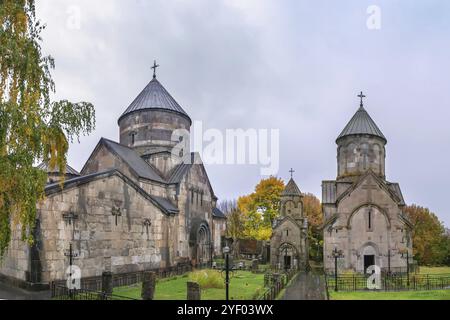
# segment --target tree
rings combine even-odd
[[[67,101],[51,102],[50,95],[55,92],[55,84],[52,79],[50,70],[54,69],[54,59],[50,56],[42,56],[40,32],[46,27],[35,17],[35,0],[2,0],[0,4],[0,256],[3,256],[10,241],[12,227],[20,226],[23,241],[33,244],[32,230],[35,224],[37,202],[45,197],[46,173],[34,167],[34,164],[43,161],[48,162],[50,167],[58,168],[64,173],[69,143],[83,135],[91,133],[95,126],[95,113],[93,105],[87,102],[73,103]]]
[[[304,195],[303,202],[304,215],[308,220],[309,249],[310,257],[313,259],[320,261],[321,257],[320,255],[322,251],[323,245],[323,235],[321,231],[321,227],[323,223],[323,217],[321,203],[319,199],[314,195],[309,193]]]
[[[413,225],[412,235],[413,241],[414,258],[417,260],[420,265],[435,265],[444,264],[448,258],[449,254],[448,247],[448,238],[445,234],[445,230],[443,225],[439,220],[436,215],[427,208],[415,205],[405,207],[405,212]]]
[[[226,231],[226,235],[228,239],[232,239],[232,248],[231,252],[237,259],[238,251],[239,239],[243,238],[243,216],[237,206],[237,202],[234,200],[232,201],[225,201],[220,203],[219,207],[222,211],[227,216]]]
[[[238,200],[238,207],[244,217],[244,237],[246,238],[260,240],[269,240],[272,233],[272,222],[278,217],[281,193],[284,189],[284,181],[275,177],[271,177],[266,179],[261,180],[255,188],[255,191],[249,195],[240,197]]]

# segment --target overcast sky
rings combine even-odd
[[[158,79],[190,115],[193,120],[202,120],[204,128],[255,128],[280,129],[280,177],[288,180],[291,166],[296,170],[295,178],[301,190],[321,197],[321,181],[336,178],[336,138],[358,108],[357,94],[362,90],[367,94],[366,108],[387,138],[387,180],[400,183],[408,204],[416,203],[428,207],[450,226],[450,212],[448,208],[450,177],[450,89],[450,2],[445,0],[347,1],[180,0],[145,1],[141,0],[37,0],[37,15],[48,25],[44,35],[44,51],[56,58],[56,69],[53,74],[57,87],[57,98],[91,102],[96,106],[97,130],[70,148],[69,163],[79,171],[101,137],[118,140],[117,119],[151,79],[151,66],[155,58],[159,61]],[[251,192],[261,178],[259,166],[245,166],[209,165],[207,170],[215,192],[220,199],[230,199]],[[368,8],[373,4],[381,9],[381,29],[367,28]]]

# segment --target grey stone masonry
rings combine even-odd
[[[325,270],[329,273],[334,273],[334,258],[332,253],[334,249],[341,250],[343,255],[338,261],[338,273],[346,270],[366,273],[369,266],[376,265],[384,271],[399,272],[406,271],[406,261],[402,257],[402,253],[408,250],[412,257],[412,226],[404,212],[405,203],[399,185],[386,180],[385,168],[386,146],[387,141],[375,124],[369,127],[374,129],[373,134],[357,133],[366,127],[348,125],[348,133],[340,136],[336,142],[338,146],[337,153],[338,170],[336,180],[322,182],[322,199],[324,220],[323,231],[324,244],[323,253]],[[365,117],[367,123],[373,123],[365,110],[361,106],[358,116],[353,118],[350,123],[359,117]]]

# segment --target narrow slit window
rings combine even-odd
[[[368,229],[371,230],[372,228],[372,214],[371,210],[369,210],[368,215]]]

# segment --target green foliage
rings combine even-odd
[[[243,215],[243,234],[245,238],[260,240],[266,240],[270,239],[272,232],[272,222],[278,217],[281,194],[284,189],[284,181],[275,177],[269,177],[271,178],[261,180],[255,188],[255,191],[249,195],[240,197],[238,200],[238,208]]]
[[[195,282],[199,284],[201,289],[208,289],[215,288],[220,289],[224,288],[224,280],[219,272],[215,270],[211,270],[207,269],[208,270],[200,270],[192,272],[189,276],[190,281],[191,281]]]
[[[304,195],[303,202],[303,208],[305,217],[308,219],[309,250],[309,254],[311,259],[315,261],[322,261],[323,241],[323,233],[321,229],[323,222],[323,218],[321,202],[315,195],[309,193]]]
[[[450,265],[450,241],[449,237],[445,235],[445,230],[443,224],[439,220],[436,215],[426,208],[415,205],[405,207],[405,212],[409,219],[413,225],[413,232],[412,236],[413,240],[414,258],[418,261],[419,265]]]
[[[237,271],[231,279],[230,284],[230,300],[250,300],[258,296],[262,293],[264,282],[264,274],[253,274],[247,271]],[[189,281],[188,277],[179,277],[175,280],[163,281],[157,281],[155,292],[155,300],[186,300],[187,296],[187,287],[186,282]],[[141,292],[142,284],[125,287],[114,288],[114,293],[121,296],[139,299],[141,298]],[[225,288],[210,288],[208,289],[202,289],[201,296],[202,300],[225,300]],[[223,277],[220,281],[224,282]]]
[[[54,68],[54,59],[50,56],[43,56],[41,48],[42,41],[40,34],[45,27],[35,16],[35,4],[33,0],[2,0],[0,4],[0,257],[3,255],[10,242],[12,228],[20,227],[22,239],[30,244],[33,243],[32,233],[36,217],[36,203],[44,197],[44,189],[46,181],[46,174],[32,166],[36,163],[43,161],[63,172],[66,165],[66,157],[70,141],[85,134],[89,134],[95,128],[95,112],[93,106],[88,102],[72,103],[68,101],[51,102],[50,95],[55,92],[55,84],[52,80],[50,70]]]

